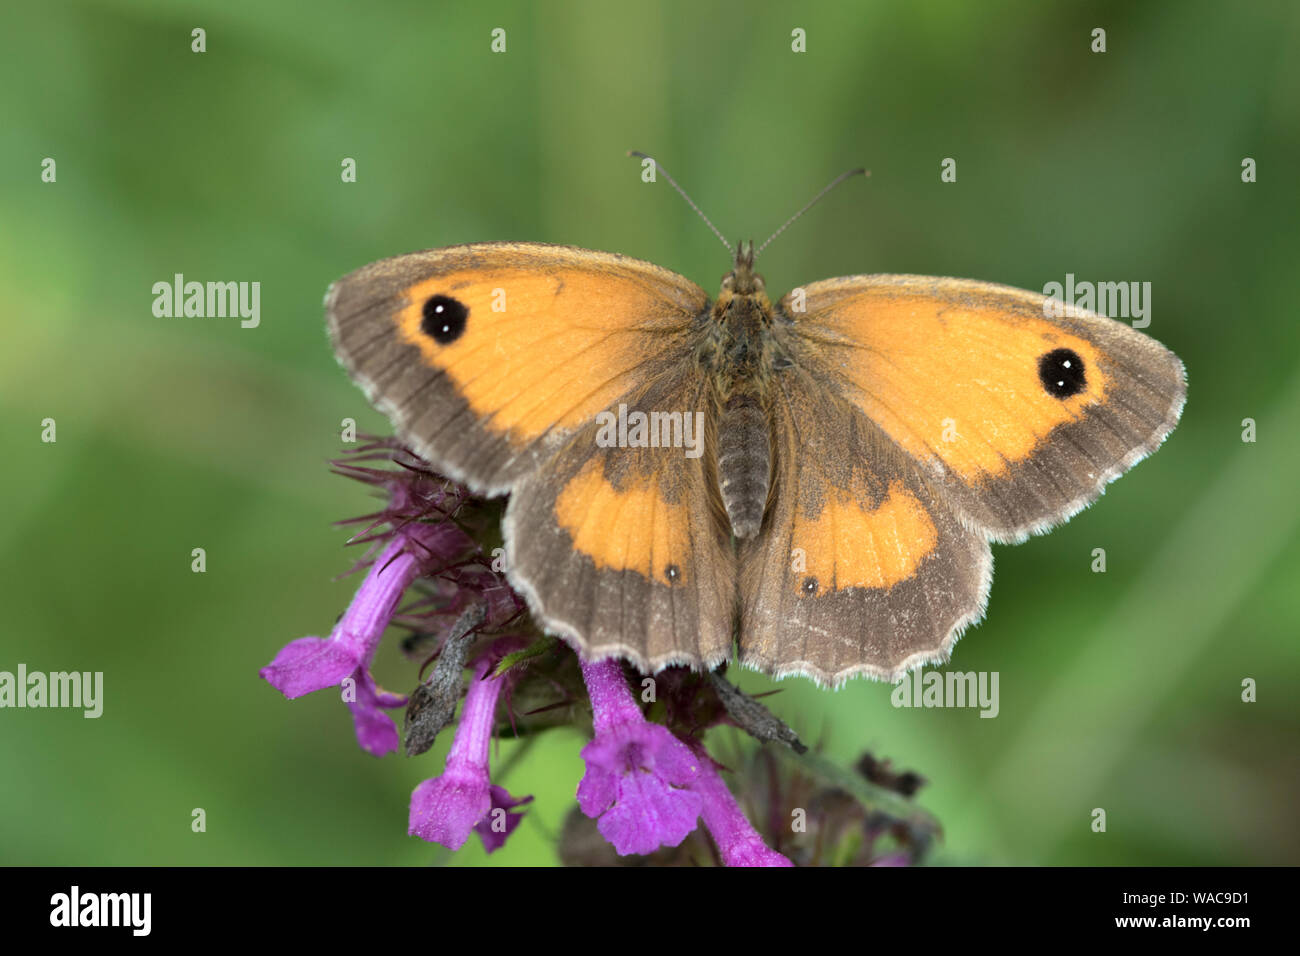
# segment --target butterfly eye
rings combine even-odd
[[[681,573],[679,567],[674,564],[670,564],[665,567],[664,572],[665,576],[671,584],[678,581]]]
[[[1063,399],[1083,392],[1087,386],[1084,363],[1081,357],[1071,349],[1059,348],[1046,353],[1039,358],[1038,369],[1040,382],[1049,395]]]
[[[809,576],[802,582],[801,589],[802,593],[810,596],[816,594],[818,589],[818,582],[816,577]]]
[[[455,341],[463,334],[468,316],[468,309],[464,304],[453,298],[441,294],[430,297],[424,304],[421,327],[424,333],[434,339],[437,343],[445,345]]]

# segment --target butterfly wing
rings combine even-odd
[[[831,685],[860,674],[889,679],[925,662],[944,660],[963,629],[982,615],[991,581],[991,555],[985,537],[967,528],[932,489],[922,471],[876,424],[825,385],[806,365],[798,362],[774,376],[771,395],[774,459],[773,485],[763,529],[741,552],[741,620],[739,651],[742,663],[778,677],[797,673]]]
[[[1177,422],[1185,395],[1184,367],[1172,352],[1131,328],[1096,314],[1052,315],[1047,297],[988,283],[886,274],[816,282],[782,299],[772,332],[788,365],[774,372],[770,388],[775,461],[773,490],[762,532],[741,554],[741,659],[777,676],[798,672],[834,684],[858,673],[893,678],[924,662],[945,660],[964,627],[981,616],[992,576],[988,540],[1016,540],[1059,523],[1096,498],[1108,482],[1157,447]]]
[[[326,298],[329,329],[340,360],[405,441],[434,466],[482,495],[511,494],[505,519],[507,574],[543,625],[592,657],[625,656],[649,671],[670,663],[716,664],[731,647],[735,602],[735,558],[719,521],[710,454],[688,457],[684,447],[603,447],[596,416],[626,403],[632,411],[668,411],[684,415],[705,410],[704,381],[692,357],[709,307],[706,294],[687,280],[658,266],[616,255],[545,244],[489,243],[445,248],[388,259],[360,269],[335,283]]]
[[[1051,308],[1062,304],[1039,294],[978,281],[897,275],[873,275],[816,282],[781,300],[803,362],[878,426],[898,448],[919,463],[963,519],[997,541],[1018,541],[1067,519],[1102,493],[1105,485],[1155,449],[1178,422],[1185,396],[1185,372],[1178,358],[1158,342],[1117,321],[1091,313],[1054,317]]]
[[[700,445],[698,458],[677,447],[600,447],[593,425],[577,433],[560,453],[520,483],[509,503],[503,524],[512,581],[548,631],[566,638],[589,659],[623,656],[648,673],[674,663],[711,669],[731,654],[736,603],[735,562],[714,475],[711,450]],[[708,428],[706,381],[687,366],[677,375],[663,376],[628,401],[628,414],[675,409],[693,415],[695,428]]]
[[[340,362],[416,452],[479,494],[500,495],[556,452],[573,434],[639,386],[679,365],[689,352],[709,300],[702,289],[677,274],[645,262],[612,254],[538,243],[480,243],[397,256],[359,269],[334,283],[326,297],[328,327]]]

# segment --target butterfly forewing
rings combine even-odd
[[[366,266],[333,284],[326,300],[329,329],[341,362],[402,437],[434,465],[479,493],[499,495],[537,468],[574,433],[625,396],[681,362],[692,347],[708,298],[699,287],[661,267],[622,256],[538,243],[480,243],[399,256]]]

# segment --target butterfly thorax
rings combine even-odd
[[[720,398],[726,401],[734,392],[755,389],[760,390],[771,363],[772,342],[770,332],[773,316],[772,305],[766,294],[764,278],[753,270],[752,244],[738,249],[734,269],[723,278],[720,294],[710,313],[710,321],[701,349],[702,363],[716,378]]]
[[[773,312],[761,277],[753,271],[752,247],[738,251],[735,269],[724,278],[720,295],[711,312],[711,321],[702,356],[714,379],[718,487],[734,536],[743,539],[756,535],[761,525],[770,485],[772,462],[769,419],[766,397],[773,364],[771,328]]]

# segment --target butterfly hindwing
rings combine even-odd
[[[709,299],[699,287],[666,269],[618,255],[544,244],[503,242],[463,245],[393,257],[362,268],[334,283],[326,297],[328,325],[340,361],[404,439],[424,458],[481,494],[502,494],[534,470],[598,413],[681,362],[690,349]]]
[[[712,668],[731,654],[736,601],[735,558],[725,527],[712,464],[715,435],[691,435],[703,441],[694,455],[679,447],[601,447],[595,424],[577,433],[553,460],[523,480],[511,498],[504,523],[511,582],[527,597],[535,615],[548,631],[565,637],[589,659],[621,655],[649,674],[672,663]],[[677,374],[660,377],[628,402],[628,414],[673,409],[693,417],[690,428],[707,428],[705,384],[685,361]]]
[[[802,674],[832,685],[859,674],[888,679],[924,662],[944,660],[964,627],[982,615],[990,583],[991,557],[985,538],[966,528],[933,491],[920,469],[872,422],[796,363],[775,376],[771,392],[775,478],[761,535],[742,549],[740,659],[747,665],[776,676]]]
[[[1156,448],[1178,421],[1185,395],[1184,368],[1176,356],[1158,342],[1117,321],[1087,312],[1064,316],[1049,314],[1062,304],[1035,293],[972,280],[878,274],[815,282],[781,301],[780,310],[791,320],[807,367],[875,422],[900,449],[922,466],[949,503],[993,540],[1015,541],[1059,523],[1096,498],[1107,483]]]

